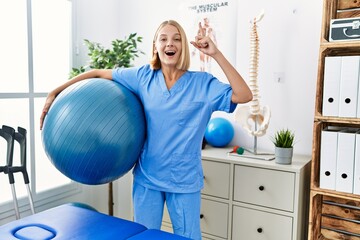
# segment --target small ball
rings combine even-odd
[[[234,134],[234,129],[230,121],[224,118],[219,117],[217,118],[212,118],[209,122],[206,129],[205,134],[205,138],[206,140],[211,146],[216,147],[224,147],[230,143],[233,138]]]
[[[244,152],[244,148],[240,147],[238,147],[236,151],[237,154],[242,155]]]
[[[236,153],[238,148],[240,147],[238,146],[234,146],[232,152],[235,153]]]

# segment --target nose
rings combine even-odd
[[[170,41],[168,41],[166,46],[168,47],[172,47],[173,45],[173,43],[171,39]]]

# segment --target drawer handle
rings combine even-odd
[[[200,219],[203,219],[204,218],[204,214],[200,214]]]
[[[263,229],[262,228],[258,228],[257,231],[258,233],[262,233],[263,231]]]
[[[261,185],[260,187],[259,185],[259,190],[261,191],[265,190],[265,187]]]
[[[344,173],[340,176],[344,179],[348,178],[347,177],[347,174],[345,173]]]

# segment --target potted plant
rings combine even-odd
[[[137,33],[132,33],[126,37],[122,40],[118,39],[112,40],[112,48],[104,48],[101,44],[94,42],[85,39],[84,42],[87,47],[89,52],[88,55],[90,58],[89,65],[77,68],[73,68],[69,75],[69,79],[89,69],[111,69],[117,67],[131,67],[131,61],[135,60],[135,58],[139,56],[139,53],[144,54],[144,52],[138,49],[137,43],[142,42],[142,37],[138,36],[137,37]]]
[[[277,131],[274,136],[272,140],[275,146],[275,162],[281,164],[291,164],[292,160],[293,152],[293,147],[294,143],[295,135],[293,132],[288,129],[282,129],[278,131]]]

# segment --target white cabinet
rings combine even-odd
[[[204,188],[202,192],[201,225],[204,240],[220,240],[224,239],[237,240],[305,240],[307,235],[307,221],[310,173],[310,156],[302,156],[294,155],[292,165],[280,165],[272,161],[250,159],[227,155],[232,149],[224,148],[213,148],[207,147],[202,153],[202,159],[204,174]],[[171,229],[171,223],[165,210],[163,229]]]

